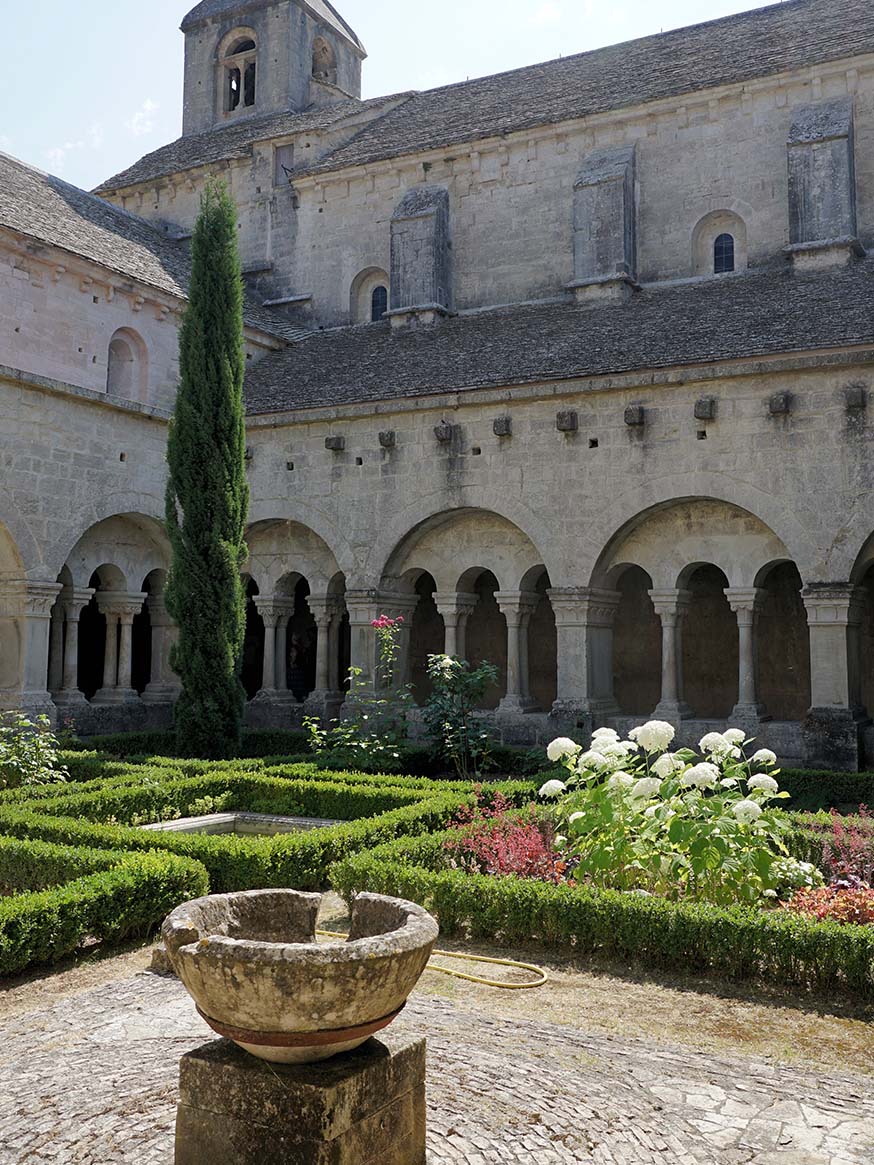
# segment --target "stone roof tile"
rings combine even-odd
[[[517,70],[423,92],[363,129],[352,140],[303,172],[315,173],[517,132],[801,68],[827,61],[874,52],[874,4],[867,0],[788,0],[782,3]]]
[[[874,262],[873,258],[831,273],[798,276],[789,270],[747,274],[666,286],[649,285],[623,304],[540,303],[461,314],[430,328],[394,332],[388,322],[315,333],[280,353],[266,357],[248,373],[246,389],[247,410],[253,415],[299,409],[420,397],[434,394],[668,368],[874,343]]]
[[[216,129],[182,137],[146,155],[131,166],[100,184],[95,193],[104,193],[155,180],[159,178],[227,160],[251,156],[254,143],[295,135],[329,130],[347,118],[379,108],[387,103],[403,102],[410,94],[404,94],[364,102],[351,97],[331,106],[301,113],[289,112],[242,119]]]
[[[190,260],[185,246],[169,239],[145,221],[93,195],[0,152],[0,226],[50,246],[54,246],[97,264],[122,276],[177,297],[186,298],[190,275]],[[247,301],[245,321],[253,327],[283,339],[299,338],[308,333],[258,305]]]

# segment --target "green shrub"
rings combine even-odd
[[[436,913],[445,934],[466,931],[475,937],[491,937],[510,944],[532,940],[641,960],[651,965],[673,969],[715,972],[733,978],[760,976],[829,989],[838,985],[867,996],[874,995],[874,928],[821,923],[780,911],[766,912],[747,906],[720,907],[702,903],[673,903],[664,899],[586,887],[558,886],[530,879],[475,875],[448,868],[444,843],[452,834],[446,833],[404,840],[349,856],[330,870],[331,883],[345,895],[364,890],[410,898]]]
[[[154,731],[150,732],[136,732],[99,736],[71,743],[66,746],[71,754],[87,752],[121,759],[140,758],[174,758],[177,751],[175,733],[171,731]],[[242,735],[239,759],[250,759],[271,756],[281,757],[302,756],[309,752],[307,735],[304,731],[281,730],[245,730]]]
[[[145,935],[182,901],[206,894],[208,887],[207,873],[199,863],[167,853],[124,854],[87,851],[29,841],[1,840],[0,861],[5,877],[33,877],[38,884],[50,878],[73,877],[65,884],[0,899],[0,975],[18,974],[32,964],[52,963],[74,952],[87,939],[116,942],[133,935]],[[34,868],[41,861],[43,874]]]
[[[856,773],[787,769],[782,769],[779,778],[781,786],[791,794],[789,805],[792,810],[805,811],[856,808],[860,805],[874,806],[874,773]]]

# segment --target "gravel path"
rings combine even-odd
[[[621,1165],[867,1165],[874,1161],[874,1105],[868,1079],[789,1068],[767,1061],[713,1056],[653,1042],[580,1032],[570,1028],[483,1015],[444,999],[416,994],[402,1020],[428,1036],[429,1161],[434,1165],[507,1163]],[[178,980],[150,974],[125,975],[114,981],[4,1020],[0,1045],[0,1164],[172,1165],[178,1057],[212,1037]]]

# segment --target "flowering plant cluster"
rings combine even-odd
[[[490,803],[480,794],[475,805],[459,812],[450,828],[457,834],[444,843],[451,865],[466,872],[493,875],[513,875],[555,883],[569,881],[568,865],[554,849],[551,831],[547,823],[522,816],[500,792],[495,792]]]
[[[445,759],[451,762],[459,779],[471,779],[481,776],[489,766],[490,738],[477,722],[476,715],[479,703],[489,686],[497,681],[497,670],[491,663],[483,662],[474,670],[467,661],[443,654],[428,655],[427,672],[432,688],[423,713],[424,721],[430,736]]]
[[[773,803],[789,796],[779,791],[775,753],[763,748],[748,758],[745,751],[750,742],[740,728],[705,735],[700,742],[701,758],[690,750],[668,751],[676,735],[672,724],[653,720],[631,731],[626,741],[609,728],[597,729],[588,750],[563,737],[550,743],[547,753],[550,761],[561,762],[570,774],[565,781],[551,780],[540,789],[543,797],[557,799],[555,844],[563,856],[578,862],[577,877],[599,886],[627,891],[640,890],[672,899],[695,899],[719,904],[752,903],[775,897],[780,884],[798,877],[784,843],[790,824]]]
[[[13,713],[0,716],[0,789],[63,782],[67,780],[68,774],[59,761],[59,742],[52,732],[49,718],[40,715],[34,722],[23,715]]]
[[[813,826],[814,832],[822,832],[822,868],[832,883],[869,884],[874,883],[874,821],[866,805],[861,805],[857,817],[846,819],[836,810],[832,810],[830,826],[827,831]]]
[[[828,887],[798,890],[784,907],[790,912],[814,918],[819,921],[832,920],[843,924],[858,925],[874,925],[874,891],[867,884],[854,887],[833,885]]]

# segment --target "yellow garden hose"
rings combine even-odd
[[[538,977],[535,981],[515,983],[492,980],[444,967],[429,964],[428,969],[468,981],[499,989],[514,990],[538,988],[546,984],[549,975],[544,969],[534,965],[511,960],[493,958],[439,950],[435,950],[434,955],[447,958],[510,967],[531,972]],[[348,934],[323,930],[317,930],[317,935],[331,938],[348,939]]]

